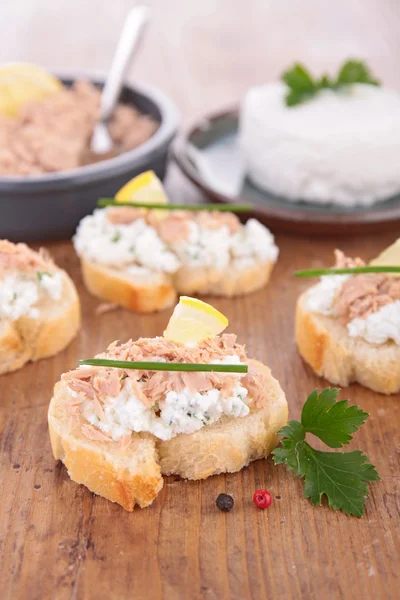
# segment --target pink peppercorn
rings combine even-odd
[[[272,497],[270,493],[266,490],[264,489],[260,489],[255,492],[253,497],[253,501],[258,508],[263,509],[267,508],[271,505],[272,501]]]

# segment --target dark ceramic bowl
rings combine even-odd
[[[160,91],[151,87],[125,85],[121,94],[120,101],[133,105],[159,122],[160,126],[153,136],[138,147],[113,158],[67,171],[56,172],[35,176],[0,176],[0,238],[5,238],[15,241],[37,241],[41,240],[71,238],[80,219],[92,212],[99,197],[114,196],[117,190],[130,179],[144,171],[151,169],[162,179],[165,175],[169,146],[176,134],[179,122],[178,112],[174,104]],[[101,89],[104,79],[89,73],[78,73],[59,77],[67,87],[75,80],[84,77]]]

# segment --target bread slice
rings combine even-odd
[[[331,383],[342,386],[346,386],[353,382],[357,382],[377,392],[388,394],[400,392],[400,346],[391,341],[381,345],[371,344],[360,338],[353,338],[348,335],[347,329],[338,319],[310,312],[306,306],[306,292],[298,299],[296,311],[295,334],[297,345],[301,355],[317,374],[324,377]]]
[[[266,285],[275,262],[259,263],[248,269],[230,268],[224,271],[205,267],[182,267],[173,275],[155,273],[150,276],[143,276],[131,275],[121,270],[99,264],[82,257],[81,262],[83,278],[86,286],[90,293],[101,299],[114,303],[136,312],[151,312],[160,311],[170,307],[176,302],[177,294],[191,295],[196,294],[208,294],[229,297],[243,295],[259,289]]]
[[[194,267],[185,266],[179,269],[173,277],[174,283],[178,293],[188,295],[197,294],[208,294],[229,297],[244,295],[257,290],[265,286],[269,280],[274,263],[273,261],[255,263],[251,268],[241,269],[231,266],[224,270],[205,267]]]
[[[90,293],[101,299],[117,304],[133,311],[147,313],[163,310],[173,305],[176,301],[176,292],[173,286],[171,276],[160,272],[153,275],[144,277],[131,275],[121,270],[99,264],[82,257],[81,263],[83,278],[86,286]]]
[[[238,471],[252,461],[267,456],[279,441],[277,432],[287,421],[288,409],[285,396],[278,382],[273,378],[269,369],[257,361],[251,361],[268,376],[264,405],[258,409],[254,407],[246,417],[241,418],[227,417],[192,434],[181,434],[168,441],[162,441],[149,434],[133,434],[131,444],[123,450],[118,443],[88,440],[81,432],[81,423],[70,415],[64,402],[66,394],[65,383],[61,382],[56,385],[49,409],[48,417],[52,448],[55,459],[63,461],[72,480],[87,486],[91,491],[119,504],[131,512],[136,504],[142,507],[148,506],[156,497],[163,485],[162,475],[176,474],[189,479],[202,479],[214,474]]]
[[[80,302],[74,285],[65,271],[57,270],[61,273],[63,281],[63,294],[60,301],[56,301],[42,295],[38,307],[40,315],[36,318],[23,316],[13,322],[6,319],[0,320],[0,374],[17,370],[29,361],[36,361],[56,354],[67,346],[75,336],[80,326]]]

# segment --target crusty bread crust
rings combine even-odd
[[[388,394],[400,392],[400,347],[393,342],[389,342],[380,345],[371,344],[360,338],[353,338],[349,336],[346,327],[336,319],[326,316],[310,312],[306,307],[306,292],[297,301],[295,331],[295,335],[298,348],[301,355],[317,374],[324,377],[331,383],[342,386],[346,386],[353,382],[357,382],[377,392]]]
[[[54,457],[64,463],[71,478],[78,483],[83,484],[93,492],[121,505],[128,511],[132,511],[136,503],[142,507],[149,506],[163,486],[163,480],[158,462],[153,436],[145,434],[136,434],[128,448],[123,449],[117,444],[109,442],[91,441],[82,434],[79,423],[69,414],[63,401],[66,393],[64,383],[58,382],[55,387],[54,394],[49,406],[48,419],[51,443]]]
[[[65,271],[61,271],[63,279],[63,296],[60,302],[56,302],[49,299],[40,307],[39,317],[35,319],[24,316],[15,321],[1,320],[0,325],[0,374],[17,370],[29,361],[36,361],[56,354],[65,348],[75,336],[80,326],[80,302],[74,285]]]
[[[260,289],[267,284],[274,265],[273,261],[258,263],[247,269],[230,268],[225,270],[201,267],[181,267],[175,275],[158,274],[148,277],[131,276],[122,271],[92,262],[82,257],[81,262],[83,278],[86,286],[90,293],[102,299],[122,306],[130,310],[138,312],[151,312],[163,310],[173,305],[176,301],[177,293],[186,295],[201,294],[208,294],[229,297],[244,295]]]
[[[190,295],[198,293],[229,297],[244,295],[262,288],[268,283],[274,263],[273,261],[255,263],[252,267],[245,269],[239,269],[231,266],[227,269],[223,270],[213,268],[201,267],[194,267],[185,266],[179,269],[173,278],[175,287],[180,294]]]
[[[86,286],[90,293],[102,299],[119,305],[133,311],[146,313],[164,310],[176,303],[176,294],[170,275],[158,274],[151,277],[141,278],[128,275],[121,271],[82,258],[81,262],[83,278]]]
[[[287,421],[288,409],[285,396],[279,384],[272,376],[269,369],[257,361],[252,361],[267,374],[268,380],[264,405],[260,408],[253,408],[248,416],[241,418],[225,418],[192,434],[179,435],[168,441],[162,441],[149,434],[134,434],[130,446],[123,450],[115,443],[88,440],[82,433],[79,423],[70,416],[63,400],[66,394],[64,382],[56,384],[48,415],[50,435],[54,458],[64,463],[72,479],[87,486],[91,491],[119,504],[130,512],[136,503],[142,507],[149,506],[163,486],[162,474],[176,474],[189,479],[199,479],[223,472],[235,472],[257,459],[266,457],[277,444],[279,439],[276,433]]]

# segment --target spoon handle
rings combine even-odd
[[[107,121],[111,115],[119,98],[120,92],[124,81],[124,77],[133,55],[138,46],[145,27],[149,19],[150,11],[148,7],[144,6],[139,6],[133,8],[129,13],[125,21],[106,82],[102,91],[100,107],[100,121]]]

